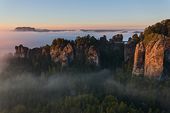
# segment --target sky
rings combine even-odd
[[[15,27],[22,26],[27,26],[39,28],[60,29],[94,29],[129,28],[143,28],[165,19],[170,18],[170,0],[0,0],[0,29],[11,29]]]

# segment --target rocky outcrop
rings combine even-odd
[[[18,45],[20,46],[15,46],[15,56],[19,58],[23,58],[28,57],[28,53],[29,49],[28,48],[23,46],[24,45]]]
[[[162,75],[163,70],[164,56],[164,52],[166,48],[165,47],[165,43],[166,41],[164,36],[162,35],[156,35],[155,33],[155,36],[159,39],[155,40],[154,40],[148,43],[148,45],[146,47],[145,61],[144,76],[155,77],[160,77],[158,76]]]
[[[139,42],[141,43],[137,44],[135,52],[134,59],[133,72],[131,72],[135,75],[142,75],[150,77],[158,77],[162,75],[164,67],[164,52],[165,52],[167,48],[165,46],[167,41],[165,40],[168,38],[163,35],[155,34],[151,34],[154,38],[155,36],[155,40],[150,41],[146,46],[146,48],[143,43],[144,42]]]
[[[143,75],[144,73],[144,66],[145,52],[145,48],[143,42],[139,42],[141,43],[137,44],[134,57],[134,61],[133,72],[131,72],[135,75]]]
[[[149,27],[145,29],[144,36],[144,40],[137,45],[135,52],[134,63],[133,70],[133,74],[138,75],[143,75],[149,77],[167,77],[170,73],[170,62],[169,64],[170,58],[170,35],[169,37],[170,29],[170,20],[165,20],[161,22]]]
[[[58,45],[54,45],[51,47],[50,54],[53,62],[54,61],[56,63],[61,63],[62,66],[64,66],[68,65],[72,62],[74,57],[74,53],[72,45],[69,43],[64,47],[62,47]]]
[[[16,57],[24,60],[17,60],[20,61],[26,61],[25,63],[26,65],[26,62],[31,65],[32,68],[36,70],[50,70],[52,71],[55,67],[57,70],[64,69],[61,67],[75,67],[83,69],[84,68],[88,66],[91,68],[96,69],[100,68],[104,69],[106,68],[110,68],[114,69],[122,67],[122,66],[124,59],[124,42],[122,42],[123,37],[124,36],[120,34],[115,36],[112,40],[107,40],[106,36],[101,37],[99,40],[92,36],[88,35],[83,37],[79,37],[74,41],[66,40],[62,38],[54,39],[51,45],[47,45],[43,47],[30,49],[21,45],[20,46],[16,46],[16,51],[15,56],[18,56]]]
[[[114,42],[122,42],[123,40],[123,35],[122,34],[118,34],[114,36],[113,35],[112,40]]]
[[[87,55],[88,63],[93,64],[97,66],[99,65],[99,58],[97,50],[94,46],[91,46],[88,50],[88,51]]]
[[[129,67],[133,67],[134,58],[135,50],[137,44],[140,40],[140,39],[137,34],[134,34],[131,39],[131,36],[128,41],[124,46],[124,59],[125,63],[129,65]]]

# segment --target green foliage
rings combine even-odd
[[[75,41],[77,47],[84,46],[84,47],[88,47],[94,45],[95,47],[97,43],[97,39],[93,36],[88,35],[83,37],[78,36]]]
[[[156,36],[160,34],[154,33],[150,33],[152,34],[145,35],[145,37],[143,41],[144,43],[144,45],[146,45],[150,42],[153,41],[158,40],[158,36]]]
[[[2,87],[7,86],[8,87],[11,82],[13,87],[6,90],[0,90],[0,112],[5,113],[169,113],[170,97],[170,92],[169,94],[170,86],[170,82],[169,80],[162,82],[154,79],[150,79],[142,77],[132,77],[130,68],[122,70],[123,54],[123,48],[122,44],[115,44],[107,40],[105,35],[99,41],[92,36],[89,35],[84,37],[78,37],[75,42],[76,43],[72,42],[75,48],[81,48],[79,52],[82,52],[80,59],[75,62],[79,62],[74,64],[73,64],[68,68],[61,73],[60,64],[54,63],[49,61],[48,57],[40,56],[32,58],[30,64],[30,59],[15,59],[10,61],[10,65],[3,71],[0,77],[2,77]],[[99,69],[89,65],[82,65],[87,63],[85,61],[87,49],[92,45],[95,46],[99,52],[100,58],[101,68]],[[54,39],[52,46],[58,45],[61,46],[66,45],[69,41],[62,39]],[[27,78],[22,79],[22,75],[23,77],[30,77],[24,74],[29,72],[33,73],[38,77],[27,81]],[[152,40],[152,33],[148,32],[149,35],[143,40],[147,43]],[[138,43],[140,39],[136,34],[132,38],[134,44]],[[15,77],[19,79],[22,84],[15,81]],[[105,70],[101,72],[101,70],[106,68],[110,69],[107,71]],[[48,45],[44,48],[48,50],[50,48]],[[7,82],[4,86],[3,81],[11,81]],[[160,29],[155,29],[156,33]],[[17,88],[14,88],[16,84]]]
[[[168,32],[167,25],[163,23],[156,23],[155,25],[149,26],[149,27],[145,29],[144,34],[146,36],[152,33],[162,34],[166,36],[168,35]]]
[[[145,29],[144,34],[144,38],[145,36],[144,40],[145,44],[146,44],[152,40],[155,40],[155,38],[158,38],[153,36],[155,33],[156,35],[159,34],[166,36],[168,36],[168,29],[169,23],[168,25],[169,20],[166,20],[159,23],[154,24],[156,25],[149,26],[149,27]]]

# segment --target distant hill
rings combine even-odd
[[[126,30],[121,29],[117,30],[116,28],[115,30],[109,29],[80,29],[80,31],[87,32],[113,32],[124,31]]]
[[[31,27],[17,27],[13,30],[15,31],[26,32],[31,32],[29,31],[34,32],[55,32],[68,31],[76,31],[74,30],[55,30],[43,29],[39,29]]]
[[[36,31],[36,29],[31,27],[19,27],[15,28],[15,31]]]

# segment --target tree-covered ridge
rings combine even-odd
[[[148,27],[144,30],[144,33],[145,37],[144,42],[147,43],[152,40],[154,40],[154,38],[150,37],[150,34],[155,34],[153,33],[158,34],[160,34],[165,36],[170,37],[170,19],[166,19],[168,20],[164,20],[153,25]]]

